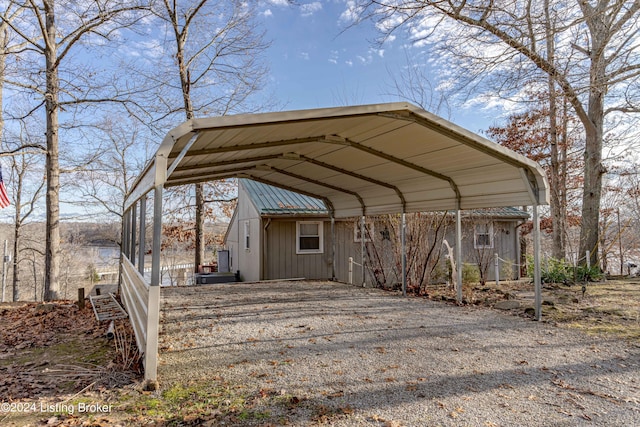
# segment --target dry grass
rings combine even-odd
[[[589,283],[582,285],[544,284],[543,289],[543,321],[556,323],[560,326],[575,328],[594,334],[604,334],[634,341],[640,343],[640,279],[620,279]],[[520,304],[519,308],[510,310],[514,315],[531,316],[534,306],[534,285],[528,281],[518,281],[516,282],[501,282],[498,286],[493,282],[489,282],[482,286],[478,284],[465,285],[463,294],[466,303],[492,307],[499,301],[508,300],[517,300]],[[430,299],[455,299],[455,291],[443,286],[436,286],[428,289]]]

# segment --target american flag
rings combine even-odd
[[[0,164],[0,209],[8,207],[10,204],[9,198],[6,189],[2,176],[2,169]]]

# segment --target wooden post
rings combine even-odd
[[[78,288],[78,299],[77,303],[79,308],[82,309],[86,308],[85,307],[85,289],[83,288]]]
[[[4,242],[4,250],[2,262],[2,302],[5,302],[6,278],[7,270],[8,257],[7,254],[8,246],[8,242],[6,239]]]

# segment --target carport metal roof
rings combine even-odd
[[[154,157],[134,185],[125,203],[127,209],[157,185],[166,187],[236,177],[243,177],[322,199],[337,218],[373,214],[548,204],[548,186],[543,169],[535,162],[408,103],[381,104],[217,117],[189,120],[167,134]]]
[[[456,210],[456,261],[461,266],[461,232],[460,209],[533,205],[534,221],[534,267],[537,319],[541,318],[541,286],[539,262],[540,245],[537,206],[548,203],[548,187],[544,172],[539,165],[528,159],[410,104],[393,103],[359,106],[194,119],[175,128],[165,137],[156,154],[135,183],[125,202],[121,267],[121,290],[136,336],[138,347],[144,355],[145,377],[148,381],[156,381],[157,368],[162,226],[162,196],[164,187],[236,177],[244,177],[323,200],[333,218],[362,215],[361,226],[364,231],[364,215],[390,213],[442,210]],[[149,282],[144,276],[146,195],[153,190],[153,227],[152,270]],[[456,274],[458,301],[462,301],[462,268]],[[405,215],[402,215],[401,245],[405,252]],[[403,288],[406,292],[406,256],[402,256]]]

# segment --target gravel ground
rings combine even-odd
[[[165,385],[189,378],[219,378],[257,390],[273,390],[300,403],[294,408],[269,408],[276,420],[288,419],[290,425],[389,426],[640,426],[640,345],[615,339],[597,338],[542,322],[535,322],[485,308],[457,306],[370,289],[329,282],[292,281],[263,283],[246,283],[163,289],[159,379]]]

